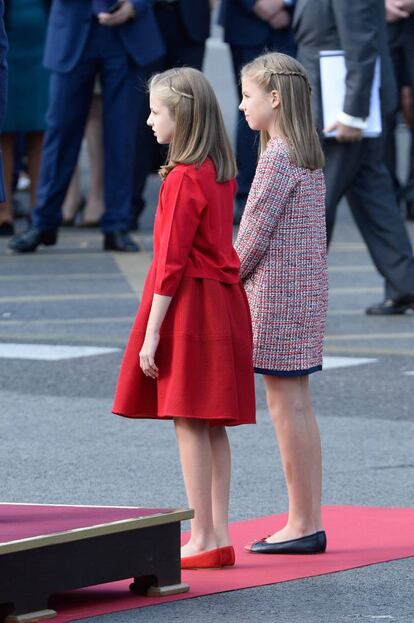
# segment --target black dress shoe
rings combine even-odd
[[[104,250],[108,251],[131,252],[136,252],[140,251],[140,247],[134,242],[127,232],[113,232],[111,233],[106,233],[104,237]]]
[[[414,294],[410,294],[404,295],[394,299],[390,298],[385,300],[384,301],[369,307],[365,310],[367,315],[394,315],[403,314],[410,309],[414,310]]]
[[[34,252],[39,245],[51,246],[56,244],[57,240],[57,230],[42,230],[32,227],[22,234],[16,235],[9,241],[8,247],[13,251],[21,253],[30,252]]]
[[[276,543],[268,543],[265,538],[254,543],[247,549],[252,553],[269,554],[295,554],[299,555],[304,554],[312,554],[323,553],[326,549],[326,534],[323,532],[318,532],[313,534],[295,539]]]
[[[0,224],[0,237],[10,237],[14,235],[14,228],[13,223],[9,222],[4,222]]]

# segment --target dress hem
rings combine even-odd
[[[307,369],[291,370],[275,370],[267,369],[256,367],[254,367],[254,372],[260,374],[272,376],[289,377],[294,377],[305,376],[313,373],[322,370],[322,365],[318,365]]]
[[[112,414],[129,419],[144,419],[163,420],[170,421],[176,418],[194,420],[202,422],[203,421],[208,423],[212,426],[238,426],[243,425],[256,424],[256,421],[241,422],[240,420],[234,419],[230,420],[221,418],[208,418],[184,415],[155,415],[143,413],[132,414],[128,414],[113,410]]]

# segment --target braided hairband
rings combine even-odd
[[[311,86],[308,79],[306,75],[301,72],[297,71],[275,71],[268,69],[269,73],[272,75],[294,76],[298,76],[305,80],[310,92],[312,91]]]
[[[178,95],[191,99],[194,99],[194,96],[190,94],[188,94],[178,90],[175,88],[170,84],[170,87],[172,91]]]

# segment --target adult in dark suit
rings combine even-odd
[[[205,47],[205,43],[210,31],[210,11],[209,0],[154,0],[154,11],[163,39],[166,49],[165,62],[164,66],[168,68],[186,66],[202,69]]]
[[[385,301],[366,309],[367,313],[377,315],[400,314],[414,307],[414,262],[412,249],[394,194],[391,178],[382,158],[382,138],[363,138],[362,134],[369,112],[371,87],[377,58],[381,58],[381,99],[383,116],[392,113],[396,107],[396,88],[391,60],[389,55],[383,0],[360,0],[353,2],[346,0],[298,0],[294,17],[294,29],[298,45],[298,57],[307,70],[313,87],[313,103],[317,127],[323,133],[320,85],[319,51],[343,49],[347,68],[345,100],[336,123],[336,139],[322,139],[326,160],[326,203],[328,239],[332,236],[337,206],[342,197],[346,196],[356,223],[364,239],[376,267],[385,280]]]
[[[296,0],[221,0],[219,11],[219,22],[224,28],[224,39],[230,46],[235,76],[240,98],[241,98],[240,71],[243,66],[265,51],[274,51],[281,52],[294,56],[296,52],[296,46],[291,27],[291,13]],[[239,110],[238,115],[236,141],[237,164],[239,169],[236,213],[235,221],[239,223],[250,188],[253,179],[258,157],[258,150],[256,133],[249,129],[243,113]]]
[[[210,31],[210,9],[209,0],[154,0],[154,12],[162,37],[165,47],[165,54],[161,62],[154,65],[152,73],[163,71],[170,68],[187,66],[202,70],[206,42]],[[146,180],[151,169],[160,167],[163,158],[159,146],[155,140],[151,129],[145,124],[149,114],[149,107],[146,106],[139,124],[138,138],[141,148],[137,150],[136,170],[134,178],[134,192],[132,209],[133,219],[131,224],[134,229],[138,228],[139,218],[145,206],[143,195]]]
[[[105,212],[101,220],[105,250],[134,251],[139,250],[127,233],[129,228],[135,149],[136,120],[145,101],[144,79],[145,68],[163,54],[163,46],[151,5],[151,0],[123,0],[116,12],[110,13],[111,0],[54,0],[50,16],[44,63],[51,70],[50,97],[36,208],[33,214],[33,227],[20,236],[16,236],[8,243],[11,249],[18,252],[33,252],[39,244],[52,245],[57,241],[57,230],[61,221],[61,207],[76,164],[92,97],[96,74],[99,72],[102,88],[105,172]]]
[[[7,43],[7,39],[4,27],[3,17],[4,11],[4,4],[3,0],[0,0],[0,132],[2,127],[6,112],[7,96],[7,63],[6,59],[8,47]],[[0,202],[4,202],[6,199],[3,175],[3,169],[1,153],[0,151]]]
[[[395,135],[396,115],[391,115],[386,126],[386,141],[385,148],[386,162],[392,176],[398,199],[404,198],[406,206],[406,211],[408,220],[414,220],[414,0],[385,0],[390,49],[399,91],[401,98],[407,86],[411,92],[411,100],[408,104],[410,110],[406,111],[411,138],[408,178],[405,187],[401,189],[396,173]]]

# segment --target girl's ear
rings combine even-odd
[[[271,91],[272,101],[272,106],[275,110],[280,104],[280,96],[278,91],[277,90],[273,90]]]

